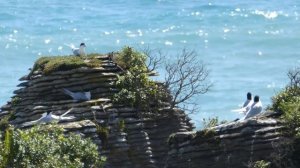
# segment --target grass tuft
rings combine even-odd
[[[72,56],[64,56],[46,57],[42,57],[37,60],[34,65],[32,72],[37,71],[41,71],[45,74],[47,75],[58,71],[65,71],[75,69],[82,67],[88,67],[92,68],[100,66],[101,62],[100,60],[96,58],[97,54],[92,54],[84,57]]]

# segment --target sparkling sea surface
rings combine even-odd
[[[10,98],[19,83],[18,79],[29,72],[28,68],[32,67],[35,60],[41,56],[60,55],[67,55],[71,54],[70,48],[65,45],[77,45],[82,42],[86,43],[88,53],[96,52],[103,53],[119,50],[126,45],[142,48],[146,46],[155,49],[160,49],[172,56],[179,52],[184,48],[197,51],[199,58],[207,64],[210,71],[209,80],[214,84],[210,92],[196,98],[200,106],[199,112],[190,116],[200,129],[202,118],[218,116],[222,120],[233,120],[241,115],[230,111],[239,107],[243,102],[248,91],[260,96],[264,107],[271,103],[271,96],[274,95],[289,82],[286,74],[289,69],[298,66],[300,62],[300,1],[287,0],[283,2],[274,0],[245,0],[241,1],[203,0],[149,0],[145,1],[135,0],[126,1],[122,0],[79,0],[68,1],[64,0],[0,0],[0,105],[4,105]]]

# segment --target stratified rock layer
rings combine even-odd
[[[177,132],[183,132],[190,131],[194,128],[182,110],[171,110],[162,107],[159,111],[157,117],[144,117],[134,108],[113,104],[110,99],[112,95],[117,92],[115,84],[118,78],[117,75],[123,72],[115,63],[110,61],[108,55],[96,56],[103,63],[97,68],[80,68],[67,71],[60,71],[45,75],[41,72],[37,71],[21,78],[22,83],[18,85],[21,88],[14,92],[18,101],[12,101],[5,105],[1,108],[0,119],[14,111],[11,124],[22,129],[25,122],[32,121],[40,118],[42,114],[48,111],[52,111],[56,115],[60,115],[72,108],[74,109],[67,116],[75,116],[75,119],[68,121],[63,121],[59,123],[65,128],[66,132],[73,132],[81,134],[82,136],[91,138],[99,147],[100,154],[107,157],[106,167],[131,167],[162,167],[166,161],[168,151],[167,140],[170,134]],[[91,91],[92,101],[76,102],[62,92],[62,88],[67,88],[72,91],[76,92],[83,91]],[[108,137],[104,136],[103,132],[99,131],[98,125],[108,130]],[[120,121],[125,122],[125,128],[120,128]]]
[[[277,154],[279,149],[283,147],[284,142],[289,142],[289,139],[282,136],[283,127],[280,122],[276,119],[268,117],[262,117],[258,118],[252,118],[247,120],[235,122],[218,126],[210,129],[196,132],[192,132],[178,133],[171,136],[169,141],[170,149],[165,167],[172,168],[181,168],[185,167],[196,168],[234,168],[247,167],[249,164],[259,160],[272,161],[272,157]]]
[[[23,124],[40,118],[43,113],[51,111],[56,115],[64,114],[69,108],[74,108],[67,116],[74,116],[74,120],[62,121],[58,123],[65,128],[66,132],[74,132],[91,139],[98,145],[100,154],[107,157],[106,167],[127,168],[152,167],[181,168],[185,167],[196,168],[202,168],[247,167],[250,161],[265,160],[271,160],[279,145],[290,140],[282,135],[283,127],[278,120],[268,117],[263,117],[225,124],[208,130],[192,132],[193,126],[183,111],[176,109],[172,110],[168,109],[168,102],[153,115],[146,115],[134,108],[112,103],[111,96],[118,91],[115,84],[118,78],[123,72],[116,64],[109,60],[109,56],[96,56],[103,63],[96,68],[81,68],[65,71],[56,72],[46,75],[38,71],[29,74],[21,78],[22,83],[17,86],[21,88],[15,91],[16,97],[1,108],[0,119],[13,114],[9,123],[21,129],[26,129]],[[63,87],[75,92],[84,91],[91,91],[92,98],[90,101],[76,102],[62,92]],[[124,127],[119,123],[125,123]],[[108,134],[102,131],[107,130]]]

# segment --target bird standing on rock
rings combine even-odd
[[[259,96],[255,96],[254,98],[254,102],[251,106],[249,110],[248,110],[246,114],[245,119],[256,116],[257,115],[262,112],[262,104],[259,98]]]
[[[246,111],[249,111],[253,103],[252,96],[252,95],[249,91],[247,94],[247,99],[244,103],[242,107],[243,108],[232,110],[233,112],[237,112],[245,114],[248,112]]]
[[[244,114],[246,114],[247,110],[248,112],[251,107],[253,103],[252,96],[252,95],[249,91],[247,94],[247,100],[244,102],[243,107],[244,108],[245,108]]]
[[[79,48],[76,48],[72,47],[73,54],[76,56],[85,56],[86,55],[85,51],[85,47],[86,47],[85,43],[81,43]]]
[[[90,91],[86,92],[73,92],[65,88],[64,87],[62,91],[65,93],[65,94],[70,96],[70,98],[71,96],[73,100],[78,101],[87,101],[91,100],[91,93]]]
[[[64,120],[71,120],[75,118],[74,116],[64,117],[66,115],[74,109],[72,108],[63,114],[59,116],[52,114],[52,112],[48,111],[48,112],[43,114],[41,118],[37,120],[24,123],[23,126],[28,126],[38,124],[45,123],[58,122]]]

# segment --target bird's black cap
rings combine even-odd
[[[85,46],[85,43],[81,43],[80,46]]]
[[[259,100],[259,96],[256,95],[254,98],[254,102],[258,102]]]
[[[247,99],[250,100],[252,99],[252,95],[249,91],[247,94]]]

